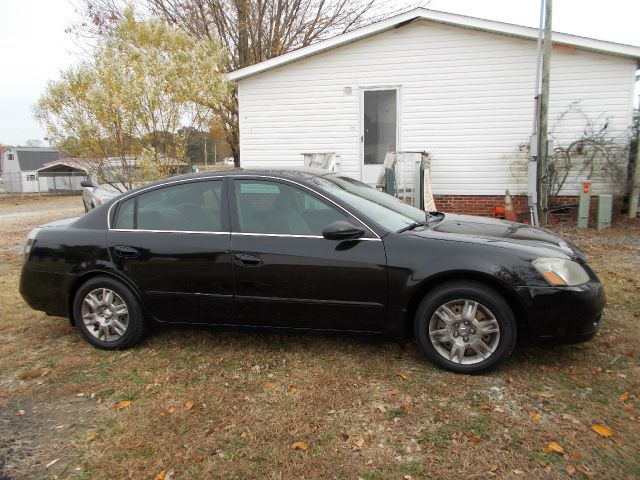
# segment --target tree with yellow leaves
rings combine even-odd
[[[197,39],[159,19],[138,19],[133,9],[128,8],[112,32],[101,38],[89,58],[62,72],[59,80],[49,82],[46,90],[34,107],[35,118],[43,125],[53,145],[64,145],[73,139],[74,153],[82,156],[93,175],[121,190],[131,188],[137,184],[166,174],[172,169],[166,167],[186,158],[180,132],[183,127],[195,127],[210,124],[213,112],[211,107],[219,104],[229,91],[221,70],[226,56],[214,40]]]

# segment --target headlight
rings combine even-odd
[[[26,262],[27,260],[38,232],[39,232],[40,228],[36,228],[32,230],[31,230],[27,237],[27,239],[24,248],[24,261]]]
[[[531,262],[537,271],[553,286],[575,286],[584,284],[590,280],[589,276],[582,266],[573,261],[559,258],[539,258]]]

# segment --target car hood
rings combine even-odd
[[[444,218],[431,229],[441,233],[448,233],[480,238],[506,241],[523,245],[528,245],[536,247],[550,247],[579,258],[586,260],[585,253],[562,237],[547,230],[525,224],[489,218],[454,214],[445,214]]]

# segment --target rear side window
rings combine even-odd
[[[114,224],[114,228],[119,229],[134,229],[134,209],[135,205],[134,198],[131,198],[120,203],[117,214],[116,220]]]
[[[194,182],[156,189],[136,196],[121,203],[114,224],[114,228],[123,229],[156,230],[163,231],[210,231],[217,232],[222,231],[223,224],[222,217],[222,181],[210,181]]]

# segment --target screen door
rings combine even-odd
[[[386,154],[397,150],[397,138],[398,132],[397,111],[398,89],[372,89],[363,91],[362,106],[362,181],[368,184],[374,185],[380,174]]]

